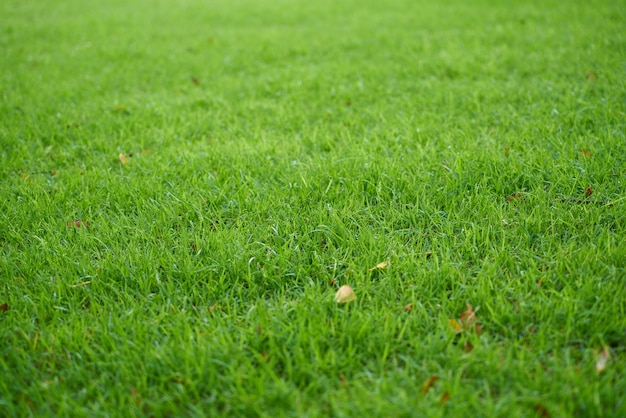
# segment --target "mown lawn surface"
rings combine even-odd
[[[374,416],[528,416],[549,417],[626,416],[626,4],[622,1],[582,1],[236,0],[223,2],[146,0],[86,2],[77,0],[3,0],[0,13],[0,416]],[[351,285],[357,300],[340,305],[333,300],[341,285]]]

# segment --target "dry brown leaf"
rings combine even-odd
[[[472,306],[468,303],[466,305],[466,310],[461,313],[460,318],[461,324],[462,324],[464,328],[468,328],[474,325],[476,321],[476,315],[474,310]]]
[[[142,401],[140,396],[139,393],[135,387],[131,387],[130,391],[131,393],[131,395],[134,401],[137,406],[141,405]]]
[[[450,396],[449,392],[446,391],[442,396],[440,403],[442,405],[446,403],[450,398]]]
[[[121,153],[119,155],[119,159],[122,165],[126,165],[129,161],[129,159],[125,154]]]
[[[413,303],[408,303],[410,304],[405,305],[403,309],[408,312],[409,311],[411,311],[413,307]]]
[[[541,404],[537,404],[535,408],[535,411],[539,417],[544,418],[550,418],[551,416],[547,409],[542,405]]]
[[[2,303],[4,304],[0,305],[0,311],[5,312],[7,312],[9,309],[9,307],[7,303]]]
[[[369,269],[371,271],[377,270],[381,270],[387,268],[390,262],[390,260],[389,259],[379,263],[375,266]]]
[[[77,228],[75,229],[84,228],[90,228],[90,226],[91,226],[89,221],[81,220],[76,219],[78,220],[67,221],[66,223],[66,227],[69,228]]]
[[[587,158],[591,156],[592,154],[590,150],[586,149],[583,149],[579,152],[581,152],[583,156]]]
[[[604,347],[597,357],[596,365],[595,365],[597,373],[599,374],[603,372],[606,368],[607,363],[609,358],[609,352],[607,348],[608,347]]]
[[[352,288],[348,285],[344,285],[340,287],[336,293],[335,298],[335,302],[340,303],[347,303],[355,300],[356,296]]]
[[[421,389],[424,394],[427,394],[438,378],[438,375],[433,375],[427,379],[421,386]]]
[[[465,341],[464,346],[463,344],[463,349],[465,353],[470,353],[473,349],[474,348],[470,341]]]
[[[482,332],[482,325],[477,322],[476,312],[468,302],[466,305],[466,310],[461,313],[459,320],[453,319],[448,319],[448,327],[454,332],[458,334],[464,330],[476,332],[474,333],[479,334]]]
[[[506,197],[506,202],[522,201],[526,198],[524,194],[517,192],[518,193],[514,193]]]
[[[585,190],[585,197],[588,197],[592,195],[593,193],[593,189],[588,185]]]

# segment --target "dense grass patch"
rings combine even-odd
[[[617,416],[626,414],[626,15],[623,1],[524,2],[486,1],[235,1],[213,4],[197,1],[8,1],[0,4],[0,97],[0,416],[144,416]],[[470,303],[483,330],[468,327],[458,334],[450,325]],[[341,284],[353,287],[357,300],[340,306],[332,298]]]

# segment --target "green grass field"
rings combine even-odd
[[[622,0],[584,1],[237,0],[221,2],[146,0],[87,2],[75,0],[4,0],[0,8],[0,416],[261,416],[396,417],[400,416],[597,417],[626,416],[626,2]],[[357,300],[342,304],[333,299],[340,286],[351,285]]]

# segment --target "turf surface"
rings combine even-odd
[[[0,12],[0,416],[540,416],[626,416],[626,4],[622,1],[300,1],[152,1],[4,0]],[[336,304],[333,295],[341,285],[352,286],[356,301]]]

